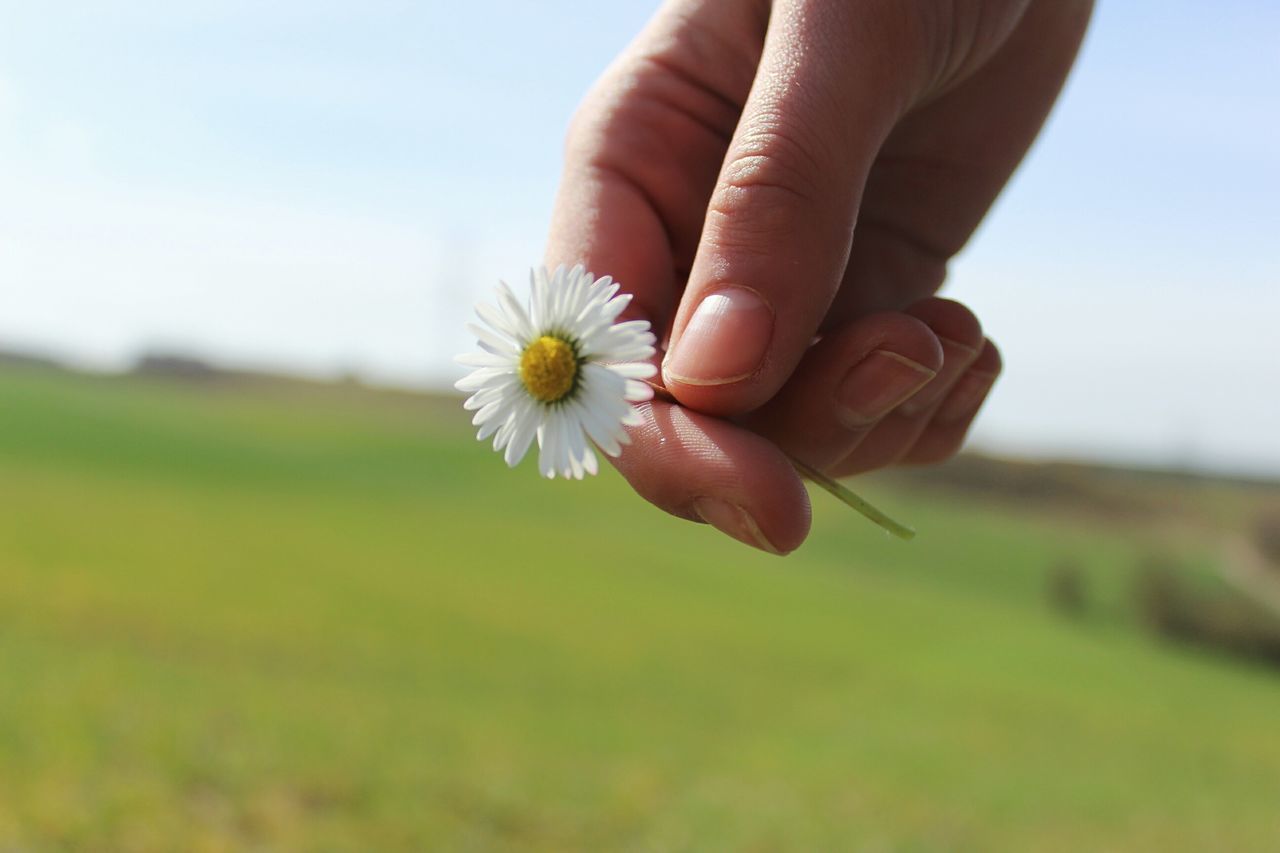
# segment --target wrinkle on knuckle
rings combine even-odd
[[[761,230],[770,232],[795,216],[796,212],[821,206],[823,195],[819,183],[822,172],[817,166],[815,157],[804,143],[777,129],[747,131],[737,140],[722,169],[720,179],[708,206],[709,214],[733,218],[749,214]]]
[[[742,156],[762,155],[775,160],[798,178],[802,177],[810,183],[826,173],[828,164],[835,162],[831,152],[823,146],[821,135],[816,128],[801,126],[794,114],[813,114],[817,109],[796,102],[806,96],[797,92],[786,95],[787,109],[778,106],[759,112],[744,127],[734,145],[734,151]]]
[[[927,0],[910,5],[917,22],[916,30],[930,69],[928,91],[940,91],[967,77],[985,62],[1008,38],[1026,12],[1031,0]]]
[[[645,136],[646,147],[655,147],[648,139],[657,136],[651,110],[647,110],[652,99],[645,97],[644,76],[634,66],[608,70],[590,90],[572,113],[565,132],[564,149],[568,158],[581,157],[587,152],[619,148],[621,143],[631,143],[632,137]]]
[[[799,185],[786,174],[787,170],[767,155],[747,155],[734,158],[726,164],[710,205],[712,209],[720,213],[733,214],[762,202],[787,205],[793,207],[801,207],[814,203],[811,192]]]

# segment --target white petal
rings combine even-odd
[[[475,413],[472,419],[472,425],[480,425],[488,421],[494,420],[493,415],[502,405],[504,400],[500,398],[488,402],[480,407]]]
[[[594,283],[587,289],[585,301],[575,319],[575,325],[580,326],[593,325],[599,317],[599,312],[618,291],[619,285],[615,283],[610,283],[610,278],[606,277]]]
[[[539,447],[539,457],[538,462],[540,474],[548,478],[555,478],[555,468],[553,456],[553,448],[557,435],[557,424],[553,414],[541,423],[537,431],[537,440]]]
[[[582,460],[587,451],[586,442],[580,423],[574,418],[570,416],[566,418],[565,433],[568,452],[567,457],[568,467],[564,472],[567,479],[571,472],[574,479],[582,480],[585,472]]]
[[[486,386],[497,382],[510,375],[510,370],[503,368],[481,368],[476,370],[454,383],[454,387],[460,391],[468,393],[478,391]]]
[[[627,445],[630,440],[622,425],[637,425],[644,422],[644,417],[637,408],[616,394],[613,389],[604,388],[598,384],[590,385],[584,381],[583,392],[583,406],[587,413],[583,420],[592,430],[593,438],[609,455],[617,456],[621,449],[614,447],[601,433],[606,435],[619,445]]]
[[[586,473],[592,476],[598,475],[599,469],[598,457],[593,448],[589,446],[587,446],[583,458],[583,465]]]
[[[495,451],[500,451],[508,445],[514,432],[516,425],[517,417],[513,407],[509,407],[503,411],[501,419],[501,426],[497,431],[494,438],[493,447]]]
[[[483,441],[500,430],[505,423],[503,419],[491,419],[480,426],[477,436],[478,440]]]
[[[593,283],[588,289],[587,295],[589,300],[593,303],[600,305],[605,304],[617,294],[621,286],[609,276],[604,276]]]
[[[635,407],[625,401],[606,397],[594,400],[592,413],[605,425],[616,438],[620,429],[620,425],[636,412]]]
[[[605,333],[608,344],[620,346],[651,346],[656,343],[656,339],[647,320],[631,320],[609,326]]]
[[[558,409],[553,412],[555,427],[551,433],[550,457],[549,465],[552,472],[550,476],[553,477],[560,473],[568,479],[568,469],[569,439],[566,420],[562,411]]]
[[[475,304],[476,315],[484,322],[499,332],[514,339],[518,337],[517,325],[513,323],[512,318],[507,317],[502,310],[484,302]]]
[[[516,420],[509,443],[506,448],[504,458],[509,467],[515,467],[526,454],[537,432],[540,409],[535,405],[527,405],[517,412]]]
[[[625,399],[630,402],[646,402],[653,399],[654,395],[654,389],[647,383],[632,379],[627,379],[626,384]]]
[[[505,310],[515,331],[513,337],[521,346],[525,345],[536,336],[528,314],[505,283],[499,281],[498,292],[500,304]]]
[[[479,409],[488,403],[506,396],[525,395],[517,378],[511,377],[507,383],[496,383],[488,385],[473,394],[464,401],[464,409],[471,410]]]
[[[571,478],[571,469],[569,461],[570,450],[569,443],[568,425],[562,417],[557,430],[552,464],[555,473],[567,479]]]
[[[496,440],[495,449],[500,449],[521,438],[524,432],[533,433],[547,411],[545,407],[525,394],[521,393],[510,401],[510,405],[503,413],[504,427]],[[523,450],[519,455],[523,457]]]
[[[586,301],[588,290],[593,281],[592,275],[580,266],[575,267],[579,274],[570,276],[569,282],[562,311],[562,317],[565,323],[573,323],[576,319]]]
[[[594,359],[592,360],[610,363],[645,362],[651,361],[656,353],[655,348],[649,344],[628,349],[619,349],[610,351],[607,356]]]
[[[605,275],[605,277],[596,279],[582,290],[582,298],[576,318],[580,320],[594,315],[618,290],[617,282]]]
[[[559,328],[563,326],[565,299],[572,279],[566,279],[565,268],[559,264],[546,282],[546,299],[545,306],[546,310],[540,321],[543,329]]]
[[[655,340],[649,322],[645,320],[631,320],[618,323],[605,324],[596,334],[606,335],[619,341],[632,342],[643,342],[652,344]]]
[[[653,355],[656,340],[651,333],[622,329],[618,326],[604,326],[580,334],[582,352],[588,359],[602,361],[645,361]]]
[[[642,413],[634,407],[620,419],[620,423],[625,426],[639,426],[645,424],[645,419]]]
[[[631,302],[633,298],[632,294],[620,294],[603,306],[600,313],[602,317],[607,317],[610,323],[611,323],[622,313]]]
[[[555,296],[552,311],[547,320],[554,327],[569,331],[578,337],[578,326],[577,317],[584,303],[584,298],[593,279],[580,263],[568,271],[563,266],[557,267],[552,282]]]
[[[535,329],[539,332],[546,330],[550,306],[551,290],[545,267],[539,266],[530,269],[529,314],[532,323]]]
[[[602,451],[611,456],[617,456],[621,451],[621,447],[616,435],[618,423],[609,421],[580,403],[575,403],[577,417],[590,438]]]
[[[630,320],[616,324],[611,327],[616,333],[623,334],[629,334],[646,335],[652,340],[651,324],[646,320]]]
[[[625,362],[627,363],[607,364],[606,368],[618,375],[631,379],[648,379],[658,374],[658,367],[650,362]]]
[[[515,401],[509,396],[504,395],[486,403],[477,410],[472,420],[472,425],[479,425],[487,421],[496,420],[500,422],[506,420],[506,415],[515,407]]]
[[[625,405],[624,399],[627,379],[599,364],[588,363],[582,366],[582,386],[600,395],[601,400],[615,400]]]
[[[630,332],[618,332],[615,327],[602,327],[594,331],[581,333],[579,338],[581,350],[584,357],[590,360],[612,362],[649,360],[654,353],[655,340],[651,334],[637,334]]]
[[[481,344],[487,344],[488,350],[497,354],[507,355],[513,358],[518,358],[519,354],[513,342],[506,336],[500,335],[473,323],[466,323],[465,328],[474,335]]]
[[[546,467],[546,477],[555,478],[560,470],[564,465],[564,458],[566,449],[563,420],[557,410],[549,425],[547,446],[543,449],[547,456]]]
[[[487,352],[473,353],[455,355],[454,362],[463,366],[477,368],[515,368],[511,358]]]

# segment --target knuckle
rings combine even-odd
[[[987,60],[1008,37],[1023,15],[1027,4],[1021,0],[917,0],[912,6],[916,22],[914,28],[930,69],[930,88],[942,88],[967,75]]]
[[[826,171],[822,164],[830,159],[824,156],[816,131],[794,127],[794,122],[775,114],[767,114],[759,117],[743,130],[734,144],[722,176],[725,184],[747,186],[758,184],[781,186],[810,200],[817,196],[821,179]]]
[[[727,165],[708,206],[708,215],[733,221],[737,227],[749,231],[743,236],[752,237],[787,231],[794,227],[796,212],[812,206],[813,200],[808,191],[787,176],[776,160],[764,155],[745,155],[736,157]]]
[[[770,233],[794,227],[796,212],[821,206],[824,198],[821,185],[820,157],[814,153],[814,143],[802,134],[789,131],[779,122],[770,122],[767,127],[748,128],[735,142],[722,170],[719,182],[709,202],[708,210],[711,215],[736,219],[747,213],[760,231]]]

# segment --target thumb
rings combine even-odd
[[[790,376],[813,339],[843,279],[864,184],[880,145],[925,78],[924,51],[914,48],[900,8],[885,2],[824,3],[795,0],[774,5],[759,69],[708,205],[702,236],[674,324],[662,375],[667,388],[686,406],[716,415],[733,415],[754,409],[772,397]]]

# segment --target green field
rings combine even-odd
[[[1232,850],[1280,850],[1280,671],[1156,642],[1127,615],[1125,588],[1133,563],[1154,546],[1178,548],[1193,565],[1213,552],[1191,527],[1125,523],[1086,513],[1017,509],[871,480],[866,494],[923,531],[911,545],[891,540],[818,492],[812,540],[785,560],[754,553],[708,529],[672,519],[640,502],[612,472],[588,483],[543,482],[529,463],[513,473],[476,441],[455,401],[298,383],[100,378],[14,367],[0,374],[0,851],[343,850]],[[1084,619],[1068,620],[1043,604],[1046,571],[1068,556],[1086,568],[1097,603]]]

